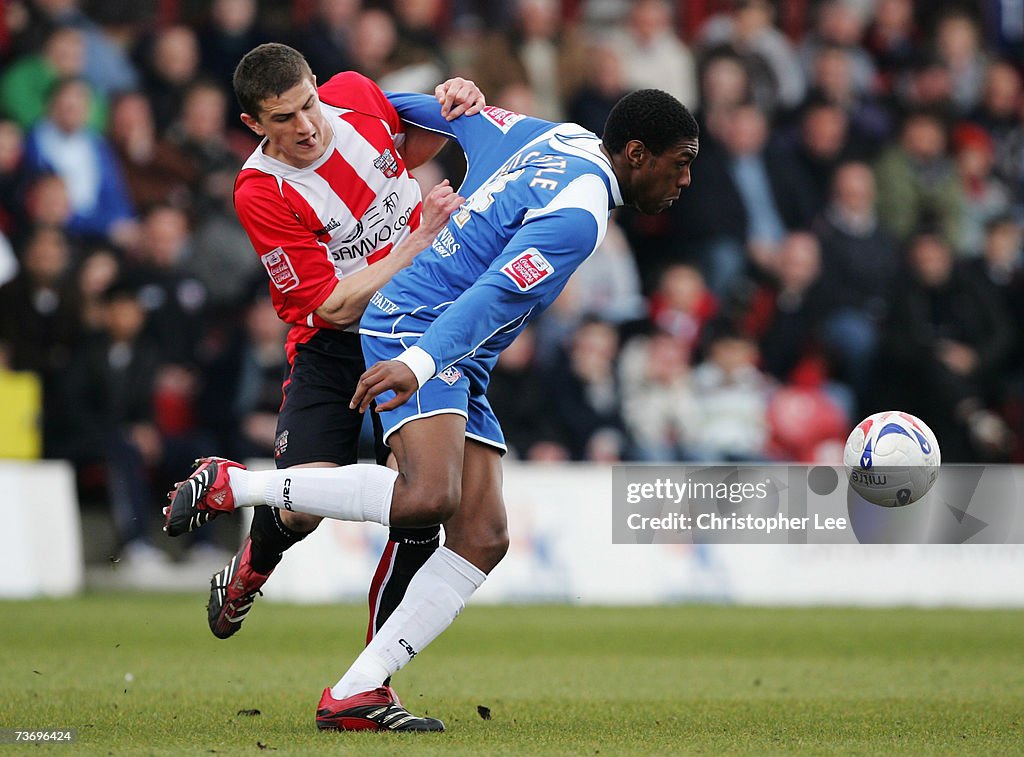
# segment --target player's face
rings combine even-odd
[[[260,116],[258,120],[247,114],[242,114],[242,120],[258,135],[267,137],[268,142],[264,152],[269,156],[297,168],[303,168],[313,163],[323,155],[331,139],[331,130],[321,110],[314,81],[307,79],[279,95],[264,99],[261,103]]]
[[[699,148],[699,140],[694,138],[685,140],[657,155],[641,149],[639,153],[633,153],[635,171],[632,178],[629,204],[644,214],[654,214],[664,211],[678,199],[683,188],[689,186],[691,180],[690,165],[697,156]]]

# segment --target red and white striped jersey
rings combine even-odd
[[[238,217],[270,277],[272,298],[279,317],[292,326],[288,340],[289,362],[293,356],[294,345],[308,340],[325,323],[313,312],[325,302],[339,280],[383,258],[420,223],[421,193],[396,149],[396,138],[403,132],[399,115],[375,83],[353,71],[337,74],[318,89],[322,110],[334,134],[323,156],[307,168],[295,168],[264,154],[265,140],[246,161],[235,182],[234,201]]]

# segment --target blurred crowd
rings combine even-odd
[[[937,432],[945,461],[1020,461],[1024,453],[1024,278],[1021,222],[1024,205],[1024,13],[1016,0],[780,0],[498,0],[310,0],[289,2],[156,0],[6,0],[0,41],[0,367],[36,374],[42,388],[42,454],[75,461],[82,489],[103,488],[112,498],[123,542],[144,538],[154,497],[201,454],[271,457],[284,368],[283,331],[269,302],[266,277],[231,209],[232,180],[257,141],[240,123],[229,80],[240,55],[263,41],[286,41],[304,52],[321,83],[339,70],[356,69],[390,90],[427,91],[454,73],[477,81],[492,105],[600,131],[611,105],[627,91],[650,86],[670,91],[697,114],[703,131],[691,187],[670,211],[654,218],[619,210],[604,242],[548,312],[502,356],[489,393],[516,457],[533,460],[786,460],[836,462],[849,427],[866,413],[894,407],[920,415]],[[425,187],[464,171],[459,150],[449,148],[416,173]]]

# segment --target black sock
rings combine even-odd
[[[293,545],[305,538],[307,534],[295,532],[282,523],[278,509],[267,506],[255,506],[250,531],[251,546],[250,561],[252,569],[261,574],[269,574],[280,561],[283,553]]]
[[[391,528],[388,543],[372,581],[369,594],[370,619],[367,636],[367,644],[375,631],[380,628],[400,603],[413,576],[440,544],[440,526],[421,528]]]

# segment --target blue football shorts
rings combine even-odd
[[[466,437],[495,448],[504,454],[507,448],[500,425],[478,381],[472,379],[481,374],[482,368],[468,360],[450,367],[430,379],[401,406],[378,414],[383,426],[383,440],[386,445],[390,435],[410,421],[441,414],[454,413],[466,418]],[[416,337],[389,339],[366,335],[361,335],[366,368],[371,368],[376,362],[394,359],[417,341]],[[385,391],[375,399],[379,405],[396,396],[393,391]]]

